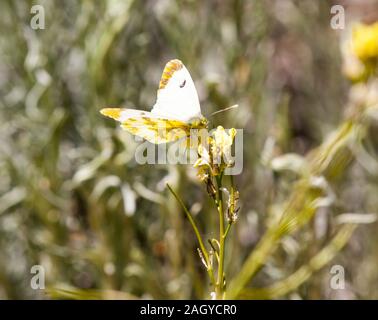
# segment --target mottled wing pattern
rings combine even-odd
[[[173,74],[177,71],[183,69],[183,64],[180,60],[176,59],[172,60],[171,60],[167,63],[166,64],[162,74],[161,79],[159,85],[159,90],[160,90],[164,89],[167,85]]]
[[[181,121],[173,119],[157,117],[149,112],[132,109],[110,108],[101,109],[101,113],[106,116],[114,119],[120,122],[123,129],[135,135],[143,138],[152,143],[156,144],[172,142],[190,136],[190,126],[187,124]]]

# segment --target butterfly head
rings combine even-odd
[[[191,127],[194,129],[207,129],[208,127],[208,121],[205,117],[201,115],[202,116],[194,118],[189,122]]]

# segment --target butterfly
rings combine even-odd
[[[113,108],[105,108],[99,111],[106,116],[115,119],[121,123],[121,127],[132,134],[143,138],[152,143],[157,144],[172,142],[184,138],[190,137],[191,129],[207,129],[208,120],[201,113],[200,105],[197,92],[193,81],[188,70],[180,60],[175,59],[170,61],[166,64],[162,74],[158,89],[156,102],[152,108],[151,112],[135,109]]]

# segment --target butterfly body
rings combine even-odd
[[[187,69],[180,60],[175,59],[168,62],[164,69],[159,85],[156,102],[150,112],[141,110],[116,108],[104,108],[100,112],[104,115],[114,119],[120,122],[122,128],[135,135],[143,138],[155,144],[172,142],[190,136],[191,129],[202,129],[207,128],[207,120],[201,113],[200,105],[197,93],[192,79]]]

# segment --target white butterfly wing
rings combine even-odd
[[[198,95],[193,81],[189,73],[189,72],[180,60],[175,59],[168,62],[165,67],[160,82],[157,96],[157,100],[151,111],[151,113],[157,116],[173,118],[185,122],[189,122],[193,119],[202,117]]]

